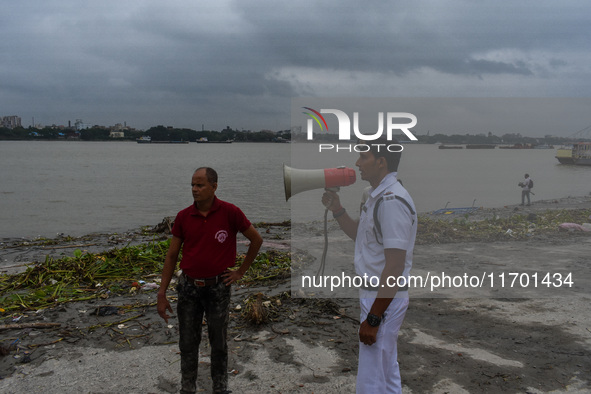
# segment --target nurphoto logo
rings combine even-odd
[[[384,116],[384,112],[378,112],[378,130],[372,134],[365,134],[360,131],[359,126],[359,112],[353,112],[353,133],[356,139],[363,141],[373,141],[379,139],[384,134],[384,123],[386,123],[385,131],[387,140],[393,141],[393,130],[400,130],[412,141],[419,140],[409,130],[417,124],[417,118],[414,114],[405,112],[387,112]],[[321,109],[318,111],[309,107],[301,107],[310,112],[302,112],[310,117],[307,121],[307,140],[313,140],[314,122],[319,126],[320,130],[328,132],[328,125],[325,118],[322,114],[331,114],[336,116],[338,123],[338,135],[340,141],[351,141],[352,137],[351,130],[351,121],[349,116],[343,111],[336,109]],[[382,149],[386,149],[391,152],[402,152],[403,146],[397,143],[393,144],[365,144],[351,144],[347,145],[331,144],[319,144],[319,151],[328,150],[353,152],[366,152],[370,150],[370,146],[376,146],[378,150]],[[406,122],[399,122],[406,119]]]

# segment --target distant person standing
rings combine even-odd
[[[521,202],[521,206],[524,206],[525,200],[526,197],[527,199],[527,206],[531,206],[530,196],[531,190],[533,187],[533,180],[528,176],[530,175],[526,173],[524,176],[524,181],[518,183],[518,184],[522,189]]]

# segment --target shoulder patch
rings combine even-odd
[[[412,219],[412,223],[414,226],[415,220],[414,215],[415,217],[416,213],[410,204],[403,197],[390,193],[390,195],[386,195],[386,194],[378,199],[374,208],[373,216],[374,220],[374,226],[373,231],[377,242],[381,245],[383,245],[381,224],[379,220],[378,210],[380,206],[383,201],[393,200],[397,200],[403,203],[411,213]]]
[[[413,209],[411,205],[403,198],[397,195],[394,197],[406,205],[412,215],[415,215],[416,213]]]

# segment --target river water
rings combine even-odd
[[[320,220],[324,210],[318,202],[322,191],[300,193],[285,201],[283,181],[283,163],[299,168],[318,168],[301,153],[309,148],[303,144],[238,143],[228,144],[138,144],[130,142],[88,142],[72,141],[48,142],[0,141],[0,238],[17,237],[53,237],[59,233],[76,236],[94,232],[120,232],[146,225],[155,225],[167,216],[172,216],[192,202],[190,181],[193,170],[201,165],[216,168],[220,177],[217,195],[239,206],[253,222],[290,220],[292,210],[299,212],[298,218],[306,220]],[[554,158],[555,150],[440,150],[434,145],[406,145],[398,174],[411,193],[419,212],[425,212],[447,207],[481,206],[489,208],[520,203],[520,190],[516,185],[527,171],[535,182],[533,200],[586,195],[591,192],[591,167],[563,166]],[[354,168],[355,154],[338,153],[323,155],[322,167],[343,165]],[[358,206],[359,194],[365,183],[358,180],[354,186],[343,188],[345,204]]]

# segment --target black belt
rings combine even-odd
[[[362,286],[361,288],[365,290],[372,291],[378,291],[380,288],[380,286]],[[408,291],[408,284],[404,285],[406,286],[400,287],[398,288],[397,292],[403,292]]]
[[[218,276],[206,278],[192,278],[187,275],[184,272],[183,275],[189,284],[190,283],[191,283],[197,287],[201,287],[217,285],[219,283],[223,280],[223,274],[218,275]]]

